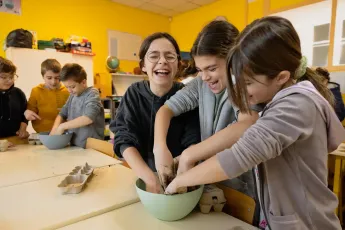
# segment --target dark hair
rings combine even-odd
[[[226,21],[212,21],[206,25],[198,35],[191,49],[191,57],[208,55],[217,56],[221,58],[226,58],[230,49],[231,49],[233,45],[235,40],[239,33],[238,29],[230,23]]]
[[[195,65],[195,63],[193,59],[189,60],[181,60],[181,63],[179,73],[179,77],[183,79],[191,75],[195,75],[198,71]]]
[[[87,79],[87,75],[86,72],[83,67],[78,64],[74,63],[69,63],[64,65],[60,73],[60,80],[62,81],[66,81],[71,79],[79,83],[83,82],[82,81]]]
[[[158,39],[164,38],[171,42],[174,47],[176,52],[178,56],[178,61],[180,61],[181,60],[180,49],[176,41],[170,34],[162,32],[158,32],[153,34],[152,34],[145,38],[145,39],[142,43],[139,51],[139,55],[140,61],[139,63],[141,70],[144,65],[144,62],[145,56],[152,42]]]
[[[243,112],[249,112],[249,107],[247,99],[247,91],[243,76],[253,77],[255,75],[264,75],[272,79],[276,77],[281,71],[289,71],[292,79],[294,79],[298,82],[306,80],[310,81],[325,99],[332,105],[334,104],[334,99],[330,91],[322,82],[322,78],[314,71],[307,67],[303,76],[299,76],[298,71],[301,64],[302,57],[299,37],[290,21],[281,17],[271,16],[256,20],[249,25],[242,31],[229,55],[227,62],[227,71],[230,96],[233,103]],[[232,81],[232,76],[235,76],[236,84]]]
[[[51,71],[55,73],[60,73],[61,71],[61,64],[55,59],[48,59],[44,61],[41,64],[41,73],[43,77],[44,75],[47,71]]]
[[[16,72],[16,66],[9,60],[2,57],[0,57],[0,73],[4,73],[15,74]]]
[[[315,71],[316,71],[316,73],[320,75],[329,81],[330,81],[330,75],[329,71],[325,68],[319,67],[317,67]]]

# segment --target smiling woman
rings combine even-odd
[[[149,81],[143,81],[135,83],[130,86],[121,100],[115,119],[110,126],[110,130],[115,133],[114,146],[114,152],[121,158],[125,158],[126,161],[136,174],[140,178],[145,182],[147,191],[157,193],[161,192],[161,186],[154,172],[156,169],[154,164],[153,143],[154,124],[156,113],[163,104],[167,100],[183,87],[183,84],[174,81],[177,75],[180,58],[180,50],[174,38],[170,35],[166,33],[156,33],[147,37],[143,42],[139,51],[140,63],[140,68],[148,75]],[[200,136],[197,111],[195,110],[173,119],[166,140],[170,150],[175,158],[178,156],[188,147],[199,142]]]

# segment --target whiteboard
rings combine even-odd
[[[94,86],[93,77],[93,57],[91,56],[76,55],[76,54],[58,52],[43,50],[30,49],[16,48],[11,47],[6,50],[6,58],[12,61],[17,68],[17,74],[19,77],[17,81],[15,82],[15,86],[21,89],[25,94],[28,100],[30,95],[32,88],[43,82],[41,71],[41,63],[45,60],[49,58],[53,58],[58,60],[62,66],[67,63],[77,63],[82,66],[85,70],[87,74],[87,82],[88,86]]]
[[[119,59],[122,60],[139,61],[139,51],[141,44],[142,40],[141,36],[134,34],[111,30],[108,30],[108,38],[109,56],[115,56]]]

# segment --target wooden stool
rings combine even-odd
[[[335,211],[340,220],[341,224],[343,224],[343,216],[342,214],[344,210],[343,209],[342,192],[343,194],[342,185],[345,168],[345,145],[343,142],[338,148],[338,149],[331,153],[330,154],[334,156],[335,156],[334,177],[333,182],[333,191],[336,196],[337,196],[339,203],[337,208]]]

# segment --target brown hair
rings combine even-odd
[[[43,77],[47,71],[51,71],[55,73],[60,73],[61,71],[61,64],[55,59],[48,59],[44,61],[41,64],[41,73]]]
[[[292,79],[294,79],[298,82],[306,80],[310,81],[325,99],[332,105],[334,105],[334,97],[330,91],[322,82],[322,78],[314,71],[307,67],[305,73],[300,77],[298,73],[302,58],[300,42],[298,35],[290,21],[281,17],[271,16],[256,20],[245,28],[238,38],[235,45],[229,54],[227,62],[227,70],[230,96],[233,103],[243,112],[249,112],[249,107],[247,99],[247,91],[243,76],[253,77],[255,75],[264,75],[271,79],[275,78],[281,71],[289,71]],[[235,76],[236,84],[232,81],[232,76]]]
[[[4,73],[15,74],[16,72],[16,66],[9,60],[2,57],[0,57],[0,73]]]
[[[79,83],[83,82],[82,81],[87,79],[87,75],[86,72],[83,67],[78,64],[74,63],[67,63],[69,64],[65,64],[62,69],[60,75],[60,80],[62,81],[73,80]]]
[[[178,57],[178,61],[180,61],[181,60],[180,49],[176,41],[171,35],[167,33],[158,32],[153,34],[152,34],[145,38],[145,39],[142,43],[139,52],[139,56],[140,60],[139,65],[141,69],[144,65],[144,61],[145,57],[146,54],[149,49],[152,42],[158,39],[164,38],[168,40],[174,47]]]
[[[194,59],[195,56],[203,56],[207,55],[216,56],[222,58],[226,58],[229,51],[232,47],[236,38],[239,33],[238,29],[230,23],[226,21],[212,21],[206,25],[198,35],[191,49],[191,55]]]
[[[320,67],[317,67],[315,71],[316,71],[316,73],[323,77],[329,81],[330,81],[330,74],[328,70],[324,68]]]

